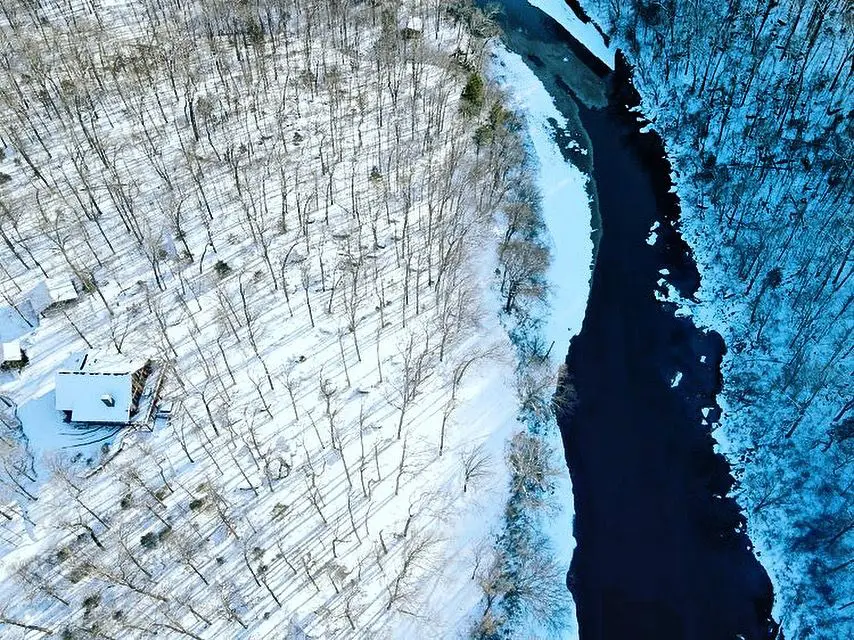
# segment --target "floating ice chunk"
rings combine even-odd
[[[658,235],[656,232],[660,225],[659,221],[655,221],[650,229],[650,233],[646,240],[647,244],[651,246],[654,245],[657,240]]]
[[[683,376],[683,373],[679,370],[671,380],[671,388],[673,388],[677,387],[680,383]]]

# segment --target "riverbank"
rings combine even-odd
[[[595,235],[591,221],[595,203],[589,178],[571,161],[572,154],[584,156],[589,152],[586,139],[572,134],[570,124],[522,57],[495,43],[487,73],[504,93],[504,104],[522,120],[529,167],[538,192],[539,231],[546,236],[552,259],[545,277],[550,285],[546,301],[533,301],[506,319],[520,362],[517,375],[521,398],[527,388],[533,395],[524,402],[518,417],[528,446],[541,447],[550,470],[548,482],[538,490],[537,504],[532,504],[516,492],[512,492],[506,513],[504,529],[498,539],[499,557],[504,557],[505,572],[512,575],[530,560],[518,556],[535,553],[540,567],[553,567],[555,572],[537,577],[541,610],[520,609],[511,598],[501,603],[508,620],[504,624],[516,634],[546,634],[550,637],[576,639],[575,611],[561,576],[573,557],[574,539],[565,533],[571,529],[573,517],[572,484],[563,458],[560,432],[548,406],[559,367],[571,339],[580,330],[589,293]],[[521,579],[528,583],[532,577],[526,574]]]

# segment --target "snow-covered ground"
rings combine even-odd
[[[514,352],[501,321],[493,285],[502,191],[474,153],[473,123],[459,115],[459,97],[467,77],[447,54],[468,47],[464,33],[442,22],[441,14],[418,4],[425,26],[423,38],[404,42],[393,29],[381,38],[366,6],[351,7],[351,14],[267,14],[276,42],[220,37],[245,15],[207,8],[199,47],[183,47],[182,31],[199,27],[192,3],[175,3],[167,20],[156,2],[145,17],[119,1],[92,14],[76,4],[74,20],[66,20],[64,4],[45,11],[38,41],[53,42],[52,54],[29,60],[21,42],[15,68],[71,77],[65,45],[75,41],[90,73],[45,88],[24,112],[32,125],[14,134],[0,162],[3,195],[15,215],[4,220],[21,256],[3,253],[3,293],[16,300],[47,273],[85,280],[88,291],[61,312],[49,312],[36,328],[3,327],[9,335],[23,332],[31,362],[19,373],[0,378],[0,393],[16,402],[33,454],[52,457],[29,488],[39,493],[37,501],[15,492],[15,517],[2,520],[1,621],[4,638],[40,635],[19,625],[34,625],[58,634],[99,632],[116,637],[199,635],[206,638],[317,637],[452,637],[466,633],[483,595],[473,573],[490,556],[507,497],[506,441],[518,430]],[[121,448],[102,470],[91,451],[75,461],[56,438],[62,427],[52,406],[54,374],[67,355],[90,347],[154,358],[169,369],[162,395],[174,405],[168,426],[123,435]],[[62,108],[72,88],[86,116]],[[474,456],[482,462],[465,489],[464,467]],[[9,38],[28,40],[28,29],[4,27]],[[567,541],[571,510],[556,518]],[[560,320],[563,343],[574,316]],[[571,506],[569,486],[560,495]]]

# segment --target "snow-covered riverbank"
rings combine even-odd
[[[554,136],[568,124],[542,84],[520,56],[496,44],[488,73],[506,93],[507,106],[524,118],[528,149],[536,169],[536,181],[541,197],[541,213],[551,240],[552,262],[547,274],[549,285],[549,308],[541,328],[542,338],[550,348],[551,363],[555,373],[563,361],[571,338],[580,331],[589,290],[593,256],[590,201],[585,187],[589,178],[564,158]],[[571,535],[573,514],[572,488],[567,468],[562,456],[563,445],[557,424],[552,419],[545,432],[546,443],[558,454],[561,474],[554,484],[553,509],[540,523],[541,531],[549,540],[561,565],[568,570],[575,544]],[[560,637],[571,638],[578,637],[575,623],[560,630]]]
[[[582,22],[564,0],[528,0],[529,3],[552,17],[569,33],[584,46],[595,56],[612,70],[615,64],[615,52],[614,48],[606,44],[602,35],[593,22]]]
[[[554,137],[567,127],[566,119],[557,108],[544,86],[519,55],[497,45],[490,72],[507,94],[508,106],[524,116],[531,152],[536,159],[537,173],[536,180],[540,190],[542,214],[552,241],[552,261],[548,274],[550,289],[550,308],[543,332],[548,344],[554,343],[551,354],[556,365],[563,362],[570,340],[580,330],[589,293],[593,249],[590,200],[585,188],[590,178],[564,157]]]

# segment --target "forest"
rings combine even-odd
[[[515,610],[549,618],[543,585],[565,598],[562,574],[540,547],[508,564],[492,547],[511,494],[539,508],[551,487],[553,452],[519,429],[517,415],[527,407],[547,407],[554,378],[537,349],[515,350],[507,329],[542,297],[549,254],[538,235],[537,203],[517,122],[481,72],[491,26],[465,3],[326,0],[79,0],[2,0],[0,20],[0,284],[3,332],[13,329],[28,355],[20,370],[0,372],[3,468],[0,477],[0,628],[4,637],[119,638],[144,637],[379,637],[466,632],[485,621],[494,629],[507,623],[501,604],[512,592]],[[53,409],[53,374],[72,350],[151,358],[165,373],[161,394],[169,419],[101,441],[84,453],[60,446],[37,451],[34,444],[47,430],[68,431]],[[73,282],[77,299],[34,315],[21,301],[47,277]]]
[[[852,205],[852,75],[854,71],[854,13],[850,4],[828,0],[787,0],[678,3],[666,0],[582,0],[581,5],[610,35],[634,67],[634,80],[643,101],[638,109],[665,141],[682,205],[682,230],[702,268],[703,288],[689,306],[703,324],[722,333],[730,350],[724,365],[723,416],[714,433],[735,470],[739,502],[746,508],[750,535],[775,585],[776,609],[786,638],[841,638],[854,633],[854,491],[854,400],[851,395],[854,244]]]

